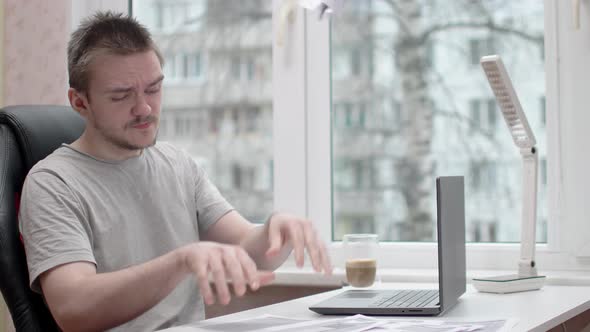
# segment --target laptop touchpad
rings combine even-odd
[[[376,296],[380,293],[379,292],[369,291],[347,291],[340,295],[339,298],[371,298]]]

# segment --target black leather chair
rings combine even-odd
[[[19,201],[19,196],[25,176],[34,164],[47,156],[63,143],[71,143],[80,136],[84,128],[83,119],[68,106],[55,106],[32,105],[28,106],[11,106],[0,109],[0,289],[10,312],[16,331],[60,331],[40,295],[32,292],[29,286],[29,279],[24,250],[18,230],[17,212]]]

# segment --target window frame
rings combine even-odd
[[[277,209],[285,209],[305,216],[314,222],[322,239],[328,243],[335,266],[342,266],[343,259],[338,241],[332,241],[332,179],[330,101],[330,33],[328,20],[319,21],[314,13],[304,13],[299,9],[292,29],[298,33],[291,56],[306,70],[292,84],[298,85],[303,94],[294,93],[298,96],[291,105],[285,100],[291,98],[280,94],[287,89],[279,84],[282,79],[279,75],[285,75],[279,62],[273,61],[273,71],[278,92],[274,97],[276,102],[275,123],[275,199]],[[578,255],[572,246],[565,245],[567,237],[575,233],[576,228],[583,221],[564,214],[567,204],[564,191],[584,193],[581,186],[565,188],[562,163],[569,167],[571,160],[564,160],[564,145],[562,117],[573,115],[564,108],[564,98],[560,87],[565,78],[564,69],[574,65],[556,61],[564,55],[582,47],[568,35],[571,9],[569,3],[550,0],[544,0],[545,10],[545,37],[546,109],[561,110],[547,113],[547,136],[549,173],[547,186],[549,215],[547,243],[536,245],[536,258],[540,271],[555,270],[588,269],[588,265],[578,258],[590,257],[590,245],[586,246],[588,254]],[[519,243],[467,243],[467,269],[516,271],[520,254]],[[434,269],[437,263],[435,243],[394,242],[382,244],[381,259],[385,268],[399,268],[410,269],[423,268]],[[284,144],[280,135],[297,137],[304,132],[303,142]],[[287,119],[292,120],[291,131],[283,132]],[[275,60],[286,55],[273,47]],[[584,105],[570,95],[568,96],[575,105]],[[562,49],[564,40],[568,40],[568,49]],[[574,215],[583,215],[578,206]],[[281,1],[275,0],[275,8],[279,8]]]

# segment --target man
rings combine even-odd
[[[160,114],[162,81],[162,58],[147,30],[132,18],[110,13],[100,13],[82,23],[73,34],[68,46],[69,100],[71,105],[87,122],[82,136],[70,145],[64,145],[34,167],[27,177],[23,191],[20,220],[30,274],[32,289],[42,293],[55,319],[63,330],[153,330],[203,319],[203,302],[227,304],[230,300],[229,279],[235,296],[243,296],[248,286],[254,291],[272,280],[272,270],[279,266],[293,249],[297,266],[303,266],[305,249],[316,272],[332,273],[326,249],[309,221],[279,213],[273,214],[263,226],[255,226],[234,211],[190,156],[167,144],[155,144]],[[210,287],[210,277],[216,293]]]

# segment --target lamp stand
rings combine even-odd
[[[538,157],[535,146],[531,148],[522,148],[520,151],[523,161],[523,196],[521,226],[520,259],[518,263],[518,274],[497,276],[486,278],[475,278],[472,280],[473,284],[478,291],[496,293],[509,293],[536,290],[540,289],[544,284],[546,277],[537,275],[537,271],[534,259],[535,247],[536,222],[537,200],[537,183]]]

